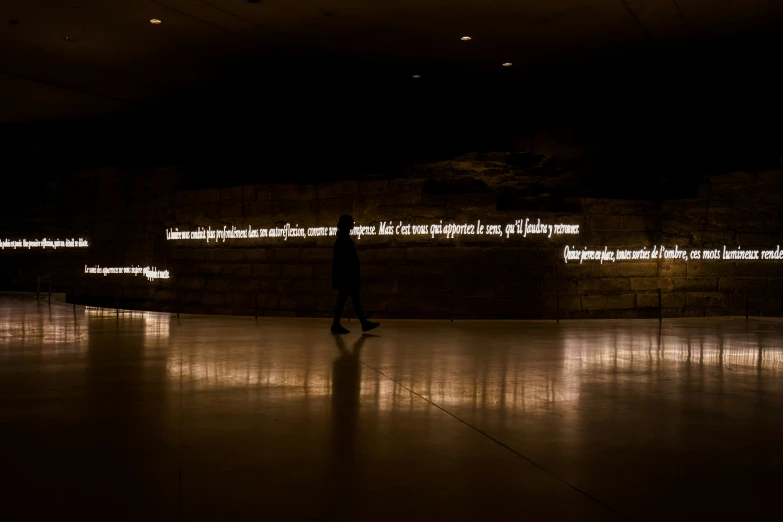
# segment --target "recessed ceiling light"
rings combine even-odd
[[[417,74],[412,75],[413,78],[420,78],[421,76]]]
[[[467,41],[471,40],[471,37],[469,36],[465,36],[461,37],[462,42],[463,41]]]
[[[154,25],[158,25],[162,23],[161,20],[153,18],[154,19],[150,19],[150,23]]]
[[[512,63],[510,62],[506,62],[502,64],[504,67],[508,67],[512,66]]]
[[[67,41],[75,41],[75,39],[69,36],[65,36],[64,39]]]

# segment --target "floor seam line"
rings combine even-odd
[[[180,356],[179,403],[179,455],[178,478],[178,515],[179,520],[183,520],[182,491],[182,477],[183,455],[183,370],[184,372],[183,364],[184,360],[182,342],[181,336],[178,336],[178,340]],[[177,326],[182,327],[178,320]]]
[[[477,427],[458,417],[433,401],[401,383],[393,378],[363,361],[362,364],[386,378],[416,396],[433,406],[487,438],[549,475],[578,493],[615,514],[628,520],[631,519],[616,510],[608,504],[600,500],[589,493],[570,483],[542,466],[506,444]]]

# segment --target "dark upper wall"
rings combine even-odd
[[[63,175],[75,168],[175,165],[183,167],[182,188],[197,188],[294,180],[312,182],[380,174],[395,175],[399,168],[415,163],[444,160],[472,151],[529,151],[579,162],[579,169],[597,183],[626,185],[630,171],[635,179],[665,173],[669,178],[699,180],[704,176],[744,169],[754,171],[775,167],[783,150],[783,107],[775,79],[773,35],[671,52],[638,53],[603,62],[580,63],[500,75],[467,74],[458,70],[434,70],[416,81],[408,75],[390,75],[386,68],[351,68],[351,64],[335,69],[329,64],[286,65],[277,76],[261,75],[270,65],[262,62],[239,65],[204,89],[159,102],[137,105],[131,114],[113,119],[5,126],[0,141],[4,179],[35,184],[37,179]]]

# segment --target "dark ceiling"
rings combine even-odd
[[[610,168],[621,171],[627,161],[653,158],[674,150],[700,158],[779,139],[765,130],[780,112],[779,75],[783,2],[774,0],[310,0],[5,0],[0,8],[0,124],[4,124],[6,149],[18,149],[14,138],[31,125],[49,125],[47,145],[54,156],[90,156],[92,162],[186,163],[195,172],[234,162],[233,171],[257,171],[261,163],[293,163],[303,170],[350,163],[362,172],[409,161],[441,159],[472,150],[531,150],[568,155],[574,149],[596,148],[595,158],[621,156]],[[666,158],[658,163],[685,165],[681,159]]]
[[[537,67],[567,64],[649,50],[675,49],[701,41],[756,34],[777,27],[783,15],[783,2],[775,0],[423,0],[303,0],[295,2],[280,0],[4,0],[1,10],[5,19],[0,26],[0,89],[3,101],[0,121],[22,121],[130,110],[140,103],[170,98],[210,85],[244,67],[255,67],[256,81],[280,81],[280,75],[317,73],[321,79],[331,71],[358,75],[368,67],[389,81],[419,73],[423,80],[446,71],[467,78],[477,74],[518,75]],[[161,19],[161,25],[151,25],[151,18]],[[467,34],[473,38],[467,43],[459,39]],[[504,70],[503,62],[514,64]]]

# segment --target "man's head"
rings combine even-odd
[[[351,215],[343,215],[339,218],[337,227],[339,232],[349,233],[354,226],[354,221]]]

